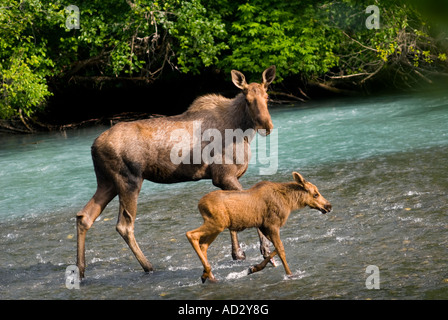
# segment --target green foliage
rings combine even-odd
[[[346,0],[342,3],[329,3],[326,9],[333,18],[333,25],[340,30],[344,37],[340,44],[339,55],[344,58],[337,68],[338,75],[360,75],[353,83],[362,85],[368,80],[376,77],[383,82],[396,87],[412,88],[419,85],[422,81],[432,83],[428,76],[438,72],[446,72],[447,66],[444,59],[445,55],[446,45],[436,40],[435,35],[431,35],[430,17],[423,16],[417,8],[403,1],[384,1],[378,4],[380,24],[380,29],[369,29],[364,26],[365,20],[370,14],[362,10],[372,3],[368,0],[364,1]]]
[[[51,93],[48,83],[56,84],[74,79],[96,83],[112,79],[122,81],[129,79],[141,81],[154,81],[168,68],[185,73],[198,74],[210,66],[227,73],[232,69],[238,69],[257,80],[264,69],[274,63],[277,67],[277,83],[289,76],[299,75],[304,79],[344,79],[348,76],[360,85],[386,69],[391,78],[417,82],[419,78],[426,78],[424,71],[446,70],[446,41],[437,38],[428,19],[412,4],[408,5],[401,1],[387,0],[377,4],[380,9],[380,29],[366,29],[365,22],[368,16],[364,9],[373,2],[369,0],[284,1],[258,0],[243,1],[213,0],[78,0],[74,2],[80,12],[80,29],[66,29],[68,2],[61,0],[3,0],[0,6],[0,118],[7,119],[19,116],[30,117],[44,106]]]
[[[337,64],[339,58],[335,54],[334,50],[337,46],[338,35],[327,26],[323,20],[317,20],[317,11],[309,2],[271,1],[258,0],[248,2],[238,6],[236,13],[231,16],[230,29],[229,45],[233,51],[222,60],[220,65],[227,71],[232,68],[236,68],[258,74],[268,66],[273,64],[277,65],[278,75],[277,81],[281,81],[283,77],[300,73],[306,76],[324,73]]]
[[[47,84],[49,79],[53,81],[62,81],[76,77],[83,79],[131,78],[152,80],[158,76],[167,64],[184,72],[199,73],[203,68],[217,63],[220,51],[227,48],[224,39],[226,32],[218,14],[210,14],[199,0],[184,1],[174,0],[157,1],[143,0],[116,1],[112,0],[80,0],[76,1],[80,14],[80,29],[67,29],[65,24],[67,17],[66,2],[59,0],[50,1],[28,0],[4,0],[0,8],[0,98],[0,118],[8,119],[17,116],[20,112],[29,117],[43,106],[47,97],[51,95]]]
[[[30,117],[36,109],[41,107],[50,94],[44,77],[51,75],[54,63],[48,56],[47,40],[38,38],[40,30],[34,26],[38,23],[45,27],[47,20],[47,15],[39,1],[20,2],[16,0],[5,0],[0,9],[0,118],[11,118],[21,114]]]
[[[207,12],[206,8],[202,5],[199,0],[193,0],[190,2],[183,2],[177,12],[177,18],[175,22],[168,27],[169,33],[176,39],[175,43],[177,47],[177,61],[182,71],[185,72],[199,73],[203,66],[207,67],[218,62],[218,54],[224,49],[229,47],[222,41],[226,35],[224,25],[220,20],[220,16],[212,12]]]

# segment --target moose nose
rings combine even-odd
[[[271,132],[273,128],[273,125],[271,125],[264,128],[258,129],[257,131],[260,135],[264,136],[268,136]]]
[[[269,128],[268,133],[269,135],[274,128],[274,124],[273,126],[272,122],[270,122],[270,127]]]
[[[273,129],[274,127],[271,121],[268,122],[270,123],[268,123],[266,128],[266,132],[265,136],[269,135]]]
[[[324,206],[324,207],[327,212],[327,213],[331,212],[332,208],[332,205],[329,203]]]

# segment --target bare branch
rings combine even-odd
[[[379,68],[368,76],[360,81],[360,84],[362,84],[366,82],[366,81],[374,76],[383,68],[384,64],[384,62],[382,62]]]
[[[377,52],[379,51],[375,49],[367,46],[356,40],[351,37],[345,32],[341,30],[343,34],[353,41],[360,45],[361,46],[369,50],[376,52]]]
[[[369,73],[363,72],[365,73],[360,73],[347,75],[335,76],[330,76],[331,79],[345,79],[355,77],[367,75],[370,75],[370,73]]]

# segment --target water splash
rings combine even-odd
[[[246,270],[245,270],[238,272],[232,272],[227,275],[225,279],[228,280],[235,280],[240,279],[249,275],[249,272],[247,268]]]

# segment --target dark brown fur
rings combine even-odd
[[[170,117],[156,118],[118,124],[101,134],[92,145],[92,157],[97,180],[97,190],[93,197],[77,215],[77,264],[82,279],[85,271],[85,238],[88,230],[110,201],[118,194],[120,204],[118,220],[116,228],[128,245],[145,271],[153,270],[152,265],[143,254],[134,238],[134,223],[137,211],[137,200],[144,179],[160,183],[171,183],[204,179],[211,179],[214,185],[224,190],[241,190],[242,186],[238,180],[247,170],[250,156],[250,142],[254,135],[240,142],[245,152],[245,163],[226,163],[175,164],[171,161],[170,153],[176,142],[170,138],[174,130],[181,129],[188,131],[193,137],[193,123],[200,120],[202,132],[209,128],[219,129],[223,138],[225,129],[264,129],[268,135],[273,127],[267,107],[267,88],[275,76],[275,67],[271,66],[262,74],[263,82],[247,84],[243,74],[237,71],[232,71],[232,82],[243,91],[231,100],[218,95],[206,95],[195,100],[187,111],[182,114]],[[244,258],[244,254],[240,251],[236,233],[231,231],[233,254],[234,258]],[[208,142],[202,142],[201,150]]]
[[[292,274],[286,261],[284,248],[280,239],[279,230],[286,222],[291,211],[300,209],[306,206],[319,210],[323,213],[330,212],[332,208],[330,203],[320,194],[316,186],[305,180],[298,172],[293,172],[294,182],[282,183],[269,182],[265,181],[258,183],[248,190],[240,191],[214,191],[204,196],[199,202],[198,207],[204,221],[202,226],[186,233],[187,237],[198,255],[204,267],[204,272],[201,278],[204,283],[206,279],[215,280],[207,259],[207,249],[214,240],[223,230],[227,228],[233,231],[239,231],[249,228],[258,228],[275,245],[275,250],[261,263],[251,268],[250,273],[262,270],[270,260],[278,253],[288,276]]]

